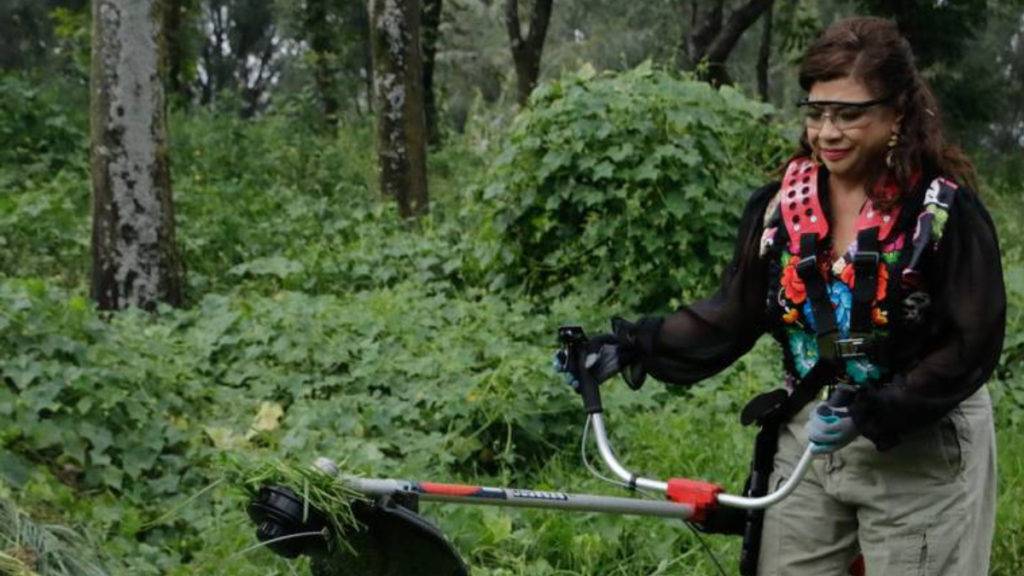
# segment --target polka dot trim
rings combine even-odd
[[[790,162],[782,183],[782,216],[789,233],[790,242],[789,251],[794,254],[798,254],[800,236],[805,233],[816,233],[821,240],[828,235],[828,225],[818,198],[817,182],[818,168],[813,162],[804,157]]]
[[[875,227],[879,227],[879,240],[883,241],[887,239],[892,231],[898,219],[900,211],[900,206],[896,206],[891,212],[883,212],[874,208],[870,200],[868,200],[858,216],[856,227],[858,231]]]

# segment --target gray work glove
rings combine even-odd
[[[640,359],[642,346],[637,343],[637,325],[616,316],[612,321],[612,333],[599,334],[586,342],[585,366],[599,384],[609,379],[617,373],[621,373],[628,386],[636,391],[642,386],[646,378],[646,372]],[[579,384],[565,364],[567,360],[556,353],[555,362],[556,371],[564,373],[566,382],[579,392]],[[643,327],[645,323],[649,329],[656,331],[661,319],[651,318],[642,320],[639,326]]]
[[[836,451],[853,441],[860,433],[857,429],[848,408],[848,402],[841,405],[829,401],[825,401],[818,404],[814,409],[805,427],[813,454],[828,454]]]
[[[585,366],[599,385],[621,371],[621,347],[616,336],[612,334],[601,334],[587,341],[585,351]],[[579,392],[580,383],[566,365],[567,359],[562,357],[561,353],[556,353],[554,367],[556,371],[562,373],[565,380],[575,391]]]

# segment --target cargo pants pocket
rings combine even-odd
[[[951,477],[962,477],[965,470],[965,449],[968,438],[968,424],[962,411],[959,407],[954,409],[939,422],[938,433],[939,448],[948,471]]]

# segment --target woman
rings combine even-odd
[[[1005,323],[1005,298],[997,239],[992,221],[972,188],[973,170],[961,152],[944,141],[936,100],[915,66],[910,47],[892,22],[875,18],[851,18],[832,25],[809,47],[800,70],[805,128],[797,155],[788,163],[782,180],[754,192],[743,214],[735,255],[716,294],[664,318],[648,318],[634,325],[618,321],[614,334],[592,340],[599,379],[621,366],[634,384],[646,373],[666,382],[686,385],[721,371],[746,352],[765,331],[772,334],[784,351],[785,409],[768,401],[752,404],[749,413],[778,434],[770,488],[785,480],[808,442],[820,457],[792,496],[765,514],[758,566],[761,576],[840,575],[861,552],[869,575],[962,575],[987,573],[995,513],[995,451],[990,399],[983,385],[999,358]],[[848,408],[829,409],[820,399],[837,385],[856,390]]]

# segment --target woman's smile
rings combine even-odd
[[[837,162],[845,157],[849,154],[850,150],[849,148],[838,148],[834,149],[821,149],[821,156],[831,162]]]

